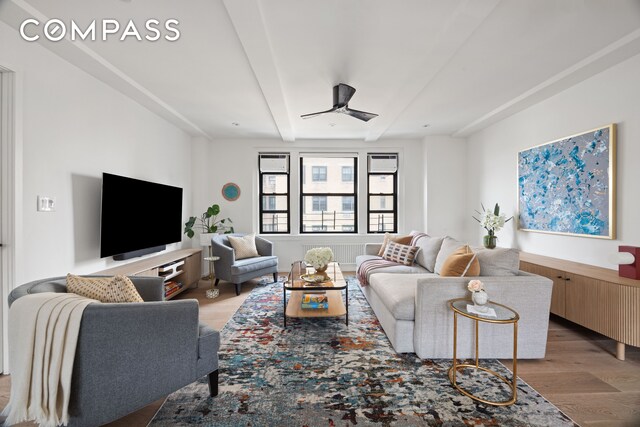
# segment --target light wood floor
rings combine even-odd
[[[640,348],[627,347],[626,362],[615,359],[615,342],[553,315],[550,321],[546,359],[537,360],[523,360],[518,362],[518,376],[582,426],[614,426],[635,427],[640,426]],[[251,282],[243,285],[241,295],[236,297],[233,285],[220,283],[220,297],[213,300],[207,299],[204,294],[210,282],[202,281],[199,288],[185,292],[177,298],[195,298],[199,300],[201,320],[216,329],[220,330],[249,294],[256,282]],[[114,427],[146,426],[162,403],[161,399],[132,414],[108,425]],[[9,400],[10,376],[0,376],[0,407],[4,407]],[[511,369],[511,361],[504,360],[504,364]]]

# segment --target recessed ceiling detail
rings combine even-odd
[[[400,4],[386,0],[333,0],[317,1],[281,0],[276,7],[265,0],[222,0],[200,1],[188,8],[173,0],[146,0],[107,2],[100,0],[4,0],[0,2],[0,20],[17,30],[25,19],[34,18],[42,22],[55,17],[68,25],[72,20],[84,28],[93,20],[116,19],[124,25],[131,20],[140,25],[150,18],[179,20],[180,38],[172,43],[163,39],[153,43],[112,40],[51,42],[42,37],[36,42],[193,135],[205,135],[212,139],[239,138],[262,138],[292,141],[303,139],[356,139],[369,141],[442,135],[466,136],[572,86],[640,52],[640,1],[618,0],[613,8],[608,1],[525,0],[517,2],[490,0],[411,1]],[[299,117],[331,102],[327,89],[343,82],[359,90],[349,102],[349,109],[376,112],[380,116],[366,123],[341,114],[322,115],[308,121]],[[235,121],[243,126],[228,126]],[[424,128],[426,116],[430,125]]]

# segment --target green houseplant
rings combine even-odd
[[[191,239],[195,234],[196,229],[203,233],[217,233],[222,232],[225,234],[234,233],[234,229],[232,225],[232,221],[230,218],[218,219],[218,215],[220,214],[220,206],[217,204],[213,204],[199,217],[192,216],[185,224],[184,233]]]

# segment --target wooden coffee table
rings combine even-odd
[[[293,262],[289,276],[283,286],[284,327],[286,327],[287,317],[295,317],[299,318],[308,317],[338,317],[345,316],[345,321],[348,326],[348,287],[337,262],[329,263],[326,273],[329,279],[328,281],[318,284],[310,284],[300,278],[306,273],[306,267],[302,261]],[[306,292],[311,293],[325,291],[328,301],[328,309],[302,309],[302,295]],[[343,289],[345,292],[345,297],[343,302],[342,295]],[[287,295],[288,290],[291,294],[288,302]]]

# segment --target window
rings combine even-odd
[[[354,198],[350,196],[343,196],[342,199],[342,211],[345,212],[353,212],[355,207],[354,204]]]
[[[316,212],[321,211],[326,211],[327,209],[327,197],[325,196],[312,196],[312,211]]]
[[[327,167],[325,166],[312,166],[312,181],[315,182],[326,182],[327,180]]]
[[[289,208],[290,204],[289,193],[290,189],[289,174],[289,154],[283,153],[265,153],[259,155],[259,202],[260,210],[259,214],[260,228],[260,233],[290,233],[290,221]]]
[[[354,170],[352,166],[343,166],[342,169],[342,181],[345,182],[353,182],[354,176],[353,174]]]
[[[349,153],[301,153],[300,162],[300,233],[316,233],[320,232],[337,233],[357,233],[357,210],[356,177],[357,155]],[[311,171],[311,179],[304,179],[307,171]],[[343,180],[348,175],[350,180]]]
[[[397,218],[398,214],[397,209],[397,186],[398,154],[368,154],[368,169],[367,184],[368,210],[367,214],[368,222],[367,229],[369,233],[397,232]]]
[[[266,198],[266,210],[268,210],[272,211],[276,209],[276,196],[265,196]]]

